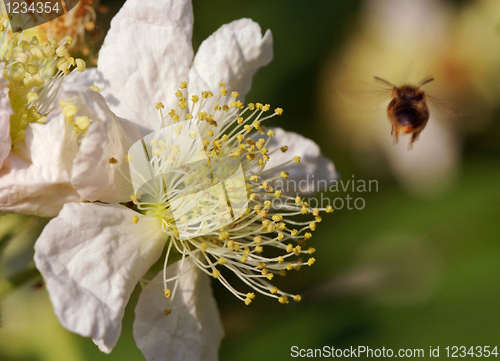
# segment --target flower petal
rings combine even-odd
[[[3,71],[5,63],[1,62],[0,65],[0,169],[4,161],[10,153],[11,149],[10,124],[10,117],[13,112],[12,111],[9,98],[9,90],[7,86],[8,81],[3,78]]]
[[[282,179],[274,182],[274,187],[278,190],[290,195],[300,194],[306,196],[324,190],[329,186],[331,182],[337,179],[337,174],[333,162],[322,154],[318,145],[313,141],[293,132],[289,132],[279,128],[268,128],[274,130],[275,134],[271,139],[267,147],[270,151],[285,146],[289,147],[286,152],[278,151],[272,154],[265,167],[264,173],[266,178],[280,177],[281,171],[285,171],[289,173],[288,179]],[[298,164],[293,162],[287,165],[271,170],[271,169],[291,160],[298,155],[301,159]],[[268,136],[258,133],[253,137],[256,139],[263,138],[267,140]]]
[[[223,329],[216,303],[211,291],[210,279],[197,268],[190,260],[186,259],[181,266],[182,260],[167,268],[167,277],[173,277],[182,272],[172,303],[164,295],[163,276],[161,271],[143,290],[135,308],[134,337],[138,346],[148,361],[160,361],[164,360],[183,361],[213,361],[218,360],[218,350],[223,334]],[[171,309],[171,313],[167,317],[164,312],[166,308]],[[169,284],[169,288],[173,290],[173,285]]]
[[[90,126],[80,145],[80,150],[75,159],[73,167],[72,183],[74,187],[83,198],[90,201],[98,200],[111,203],[126,202],[130,200],[130,196],[133,192],[132,185],[130,181],[129,165],[125,158],[131,145],[140,138],[139,130],[131,123],[125,120],[119,120],[109,109],[102,95],[86,87],[66,92],[66,99],[72,100],[77,106],[80,115],[86,115],[95,120]]]
[[[35,263],[44,278],[55,312],[63,326],[76,333],[93,338],[103,352],[109,353],[119,338],[125,306],[137,282],[160,256],[165,242],[160,222],[157,218],[143,216],[121,205],[85,204],[67,203],[58,216],[48,223],[35,245]],[[130,222],[133,216],[140,217],[137,225]]]
[[[231,101],[231,91],[238,91],[242,102],[251,88],[252,78],[259,68],[268,64],[273,59],[273,41],[271,31],[267,30],[262,38],[260,26],[250,19],[243,18],[224,25],[202,43],[194,59],[189,75],[188,87],[190,95],[200,95],[202,91],[211,90],[214,94],[213,103],[220,94],[219,82],[226,82],[228,93],[224,100],[217,102],[221,105]]]
[[[66,202],[79,201],[80,197],[71,185],[71,170],[73,160],[78,150],[76,135],[72,126],[68,124],[64,117],[60,116],[45,124],[31,124],[26,131],[26,140],[17,144],[17,149],[11,152],[4,162],[3,166],[0,170],[0,210],[7,212],[17,212],[42,216],[56,216]]]
[[[80,85],[87,86],[92,85],[96,81],[97,75],[97,67],[93,67],[89,68],[82,72],[74,71],[70,74],[65,77],[61,88],[61,92],[63,92],[67,89],[71,89],[75,85]]]
[[[193,19],[191,1],[187,0],[176,1],[172,0],[152,1],[128,0],[111,22],[111,26],[99,54],[98,67],[99,73],[96,82],[113,112],[119,116],[151,129],[157,129],[159,125],[159,116],[155,106],[158,102],[163,102],[166,109],[175,108],[177,100],[175,93],[182,81],[186,82],[193,55],[191,40]]]

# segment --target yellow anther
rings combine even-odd
[[[298,204],[300,204],[301,200],[301,197],[299,196],[298,195],[295,199],[295,203]]]
[[[173,154],[176,155],[180,153],[180,150],[179,146],[175,145],[171,145],[170,149]]]
[[[297,229],[293,229],[291,232],[292,237],[293,236],[296,236],[298,234],[298,230]]]
[[[26,72],[27,72],[32,75],[34,75],[38,73],[39,69],[39,65],[37,64],[27,64],[26,67]]]
[[[276,294],[278,292],[278,288],[276,287],[272,288],[268,291],[272,294]]]
[[[258,253],[262,253],[263,251],[263,247],[259,245],[255,247],[255,251]]]
[[[262,109],[265,113],[266,112],[270,109],[270,105],[268,104],[267,104],[263,106]]]
[[[248,257],[246,255],[242,255],[240,259],[240,262],[245,263],[247,261]]]
[[[300,295],[295,295],[293,299],[295,302],[300,302],[302,298],[301,297]]]
[[[269,272],[270,271],[266,268],[264,268],[261,272],[262,275],[266,276]]]
[[[75,60],[76,66],[76,68],[78,72],[82,72],[86,70],[86,64],[84,60],[79,58]]]
[[[229,233],[227,232],[222,232],[219,236],[219,240],[222,240],[220,241],[224,240],[229,239]]]
[[[289,302],[287,296],[282,296],[280,297],[279,298],[279,302],[282,304],[287,304]]]
[[[244,301],[245,305],[250,305],[252,301],[250,298],[246,298]]]
[[[275,112],[277,115],[282,115],[283,111],[283,109],[281,108],[277,108],[276,107]]]
[[[185,115],[185,119],[188,120],[194,119],[193,118],[193,116],[192,115],[188,113],[188,114]]]
[[[88,86],[90,87],[89,88],[96,92],[99,92],[100,90],[101,89],[97,86],[92,84]]]
[[[84,131],[89,128],[90,123],[90,119],[86,116],[78,116],[80,117],[76,117],[74,121],[76,126],[83,131]]]
[[[262,237],[260,236],[255,236],[253,239],[253,240],[256,244],[260,244],[262,240]]]
[[[28,103],[34,102],[39,99],[39,97],[38,93],[32,92],[31,92],[27,94],[27,99]]]
[[[192,101],[193,103],[197,103],[199,101],[199,97],[197,95],[193,95],[192,97]]]
[[[274,195],[276,196],[274,197],[278,199],[281,198],[282,192],[283,191],[276,191]]]
[[[268,130],[267,134],[270,138],[271,137],[275,136],[275,132],[271,129],[269,130]]]
[[[278,222],[282,220],[283,218],[283,216],[279,214],[275,215],[272,216],[273,221]]]
[[[293,265],[290,263],[289,262],[286,266],[287,271],[288,270],[292,270],[293,269]]]
[[[139,202],[138,201],[137,198],[133,193],[130,197],[131,201],[135,203]]]
[[[309,266],[312,266],[315,262],[316,261],[315,258],[311,258],[313,257],[309,258],[307,262]]]
[[[280,173],[281,177],[286,178],[284,179],[288,178],[289,174],[289,173],[285,171],[281,171]]]
[[[334,211],[333,207],[329,206],[327,206],[325,210],[327,213],[330,213]]]
[[[166,298],[170,298],[172,295],[171,291],[169,289],[165,289],[164,292],[164,294]]]
[[[304,239],[307,240],[311,238],[312,236],[312,234],[308,232],[307,231],[304,235]]]
[[[268,280],[272,280],[274,278],[274,274],[272,273],[268,273],[266,276],[266,277]]]
[[[312,231],[313,229],[313,232],[316,228],[316,224],[315,222],[311,222],[309,226]]]
[[[227,264],[225,263],[227,262],[226,259],[221,257],[221,258],[218,259],[218,263],[221,265]]]
[[[237,91],[233,91],[231,94],[231,95],[235,100],[238,96],[239,98],[239,93]]]
[[[138,216],[133,216],[131,220],[132,224],[137,224],[139,220]]]
[[[250,110],[254,110],[255,108],[255,104],[254,103],[250,103],[249,102],[248,107]]]
[[[304,214],[308,214],[309,211],[308,208],[304,207],[301,208],[301,213]]]
[[[216,279],[220,276],[220,272],[218,270],[214,269],[212,273],[213,278],[217,278]]]
[[[208,246],[207,244],[203,242],[203,243],[200,244],[200,248],[202,251],[206,251],[208,247]]]
[[[256,103],[256,107],[259,111],[260,110],[263,108],[263,104],[259,103]]]
[[[190,135],[191,138],[196,138],[198,134],[197,131],[193,130],[191,130],[189,135]]]
[[[157,156],[160,156],[162,153],[161,149],[157,148],[155,150],[154,148],[153,154]]]
[[[262,263],[259,263],[257,267],[258,269],[262,269],[266,268],[266,264],[264,262],[260,262]]]
[[[171,313],[171,309],[166,308],[164,311],[165,316],[167,316]]]
[[[290,242],[286,247],[286,251],[287,253],[291,253],[293,250],[294,249],[292,244]]]
[[[254,175],[249,178],[249,179],[254,182],[258,182],[259,180],[258,176]]]
[[[279,241],[283,240],[284,238],[284,234],[280,232],[279,231],[277,238]]]
[[[164,109],[164,104],[160,102],[159,101],[156,105],[156,108],[157,110]],[[170,113],[169,114],[170,116]]]
[[[277,258],[279,264],[282,264],[284,262],[284,258],[281,256],[279,256],[278,259]]]
[[[301,161],[301,157],[297,156],[293,157],[294,164],[295,163],[299,163]]]

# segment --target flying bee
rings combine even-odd
[[[408,85],[396,86],[385,80],[375,76],[376,80],[393,88],[391,93],[392,99],[387,108],[387,114],[392,126],[391,134],[397,144],[400,133],[408,134],[412,134],[409,146],[409,150],[426,126],[430,117],[430,112],[427,103],[428,97],[421,87],[433,81],[433,77],[426,78],[417,85]]]

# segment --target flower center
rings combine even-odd
[[[266,130],[262,123],[272,117],[283,114],[279,107],[271,115],[266,115],[271,106],[258,103],[245,106],[239,101],[237,92],[231,92],[232,100],[227,104],[226,84],[221,83],[219,96],[214,100],[212,92],[202,92],[201,97],[192,95],[190,113],[185,93],[187,84],[183,82],[177,92],[178,106],[165,115],[163,103],[158,103],[160,129],[131,146],[128,157],[135,194],[131,197],[137,208],[161,219],[165,233],[170,236],[164,267],[165,297],[174,295],[179,275],[171,279],[166,278],[167,257],[173,249],[184,258],[191,257],[202,271],[217,279],[237,297],[249,305],[255,296],[255,292],[243,293],[233,288],[219,271],[221,265],[230,270],[255,291],[277,299],[282,303],[288,303],[288,296],[299,302],[301,296],[285,293],[269,283],[276,274],[284,275],[287,271],[315,263],[314,257],[304,261],[301,256],[313,254],[314,248],[301,249],[320,220],[319,209],[312,209],[299,197],[291,197],[274,190],[272,181],[289,176],[284,170],[279,176],[268,176],[275,168],[264,170],[265,165],[275,151],[287,152],[286,146],[269,152],[268,145],[275,134],[273,130]],[[312,214],[315,220],[302,222],[292,221],[289,216]],[[280,166],[299,162],[301,157],[293,157]],[[273,256],[265,256],[265,249],[274,249]],[[167,286],[167,282],[176,281],[172,292]],[[288,201],[276,206],[274,201],[281,199]],[[320,209],[331,213],[333,208]]]
[[[13,113],[10,118],[10,132],[12,145],[24,139],[26,126],[31,123],[43,123],[47,121],[47,117],[55,107],[53,104],[63,80],[64,76],[72,71],[84,71],[86,66],[83,60],[70,57],[65,46],[73,41],[69,37],[59,46],[54,38],[50,38],[44,44],[40,44],[37,38],[33,37],[30,42],[22,40],[22,34],[16,34],[13,39],[7,41],[8,29],[4,25],[0,25],[0,29],[3,33],[1,42],[3,51],[1,61],[5,63],[3,74],[4,79],[8,80],[9,96],[11,106]],[[0,17],[0,23],[3,23],[3,17]]]

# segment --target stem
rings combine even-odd
[[[0,280],[0,298],[1,298],[17,287],[22,285],[28,281],[40,275],[33,263],[25,269],[11,276],[4,280]]]

